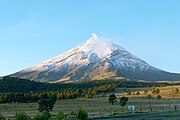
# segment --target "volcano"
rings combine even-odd
[[[69,82],[81,80],[92,80],[115,79],[120,79],[141,80],[155,81],[158,80],[180,80],[180,74],[170,73],[154,67],[137,57],[132,54],[120,46],[116,44],[109,42],[105,41],[100,37],[93,33],[91,37],[84,45],[77,47],[71,49],[53,58],[31,67],[10,75],[10,76],[23,78],[43,82]]]

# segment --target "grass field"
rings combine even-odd
[[[158,120],[158,116],[163,118],[163,115],[169,116],[173,114],[172,118],[179,118],[180,120],[180,116],[178,116],[180,108],[180,94],[178,94],[174,95],[176,99],[172,99],[172,87],[163,87],[158,89],[160,89],[160,94],[163,98],[159,100],[155,98],[157,96],[152,94],[153,97],[154,95],[154,99],[151,99],[152,106],[153,112],[149,113],[150,109],[149,108],[149,103],[147,97],[143,93],[142,88],[131,89],[131,91],[140,91],[141,95],[126,95],[126,93],[123,93],[123,90],[119,89],[115,92],[119,92],[116,94],[118,98],[117,100],[118,102],[113,105],[109,104],[108,99],[108,97],[96,97],[92,99],[78,98],[79,99],[67,100],[61,100],[57,101],[54,108],[52,112],[53,115],[55,115],[59,112],[63,112],[69,116],[74,116],[77,110],[81,108],[85,109],[88,113],[90,119],[101,119],[99,118],[106,119],[130,119],[134,117],[137,118],[148,119],[153,118],[157,118],[157,120]],[[16,112],[21,112],[21,111],[25,112],[31,116],[33,116],[38,113],[37,109],[39,104],[35,103],[13,103],[11,104],[0,104],[0,113],[1,113],[7,118],[14,118]],[[127,96],[129,98],[128,105],[132,105],[136,106],[136,110],[131,113],[127,109],[127,105],[125,108],[125,112],[123,115],[122,110],[122,109],[119,103],[119,98],[123,96]],[[176,106],[177,110],[176,112],[172,112],[174,111],[174,101]],[[173,89],[178,88],[180,88],[180,86],[174,86]],[[151,92],[147,93],[151,95]]]

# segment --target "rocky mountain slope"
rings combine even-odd
[[[49,82],[75,81],[78,80],[90,80],[113,79],[121,79],[126,78],[134,80],[148,80],[152,81],[157,80],[180,80],[180,74],[170,73],[153,67],[144,61],[137,57],[133,55],[123,48],[117,45],[110,42],[105,42],[95,34],[92,34],[92,37],[83,45],[79,47],[73,48],[53,58],[34,66],[23,70],[9,76],[12,76],[29,79],[38,81]]]

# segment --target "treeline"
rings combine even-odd
[[[133,87],[134,88],[143,87],[162,86],[166,86],[171,84],[165,83],[147,82],[141,82],[122,80],[106,80],[88,81],[83,81],[68,83],[45,83],[32,81],[24,79],[22,79],[14,77],[5,77],[1,80],[0,81],[0,93],[7,92],[13,92],[17,93],[18,92],[22,93],[29,92],[36,92],[53,91],[63,91],[66,89],[81,89],[85,90],[92,89],[96,87],[98,87],[106,85],[110,85],[114,84],[118,86],[120,88],[129,87],[129,88]]]
[[[38,92],[20,93],[1,93],[0,96],[0,103],[10,103],[14,102],[23,103],[36,102],[43,99],[47,99],[53,97],[51,96],[55,96],[58,99],[56,100],[65,99],[75,99],[79,97],[82,97],[91,98],[97,95],[104,93],[110,92],[114,92],[114,91],[117,87],[117,85],[113,84],[109,85],[104,85],[99,87],[95,87],[90,89],[84,90],[86,89],[71,89],[71,88],[63,90],[64,91],[56,91]]]
[[[31,92],[36,92],[53,91],[65,91],[69,89],[72,90],[76,89],[80,90],[84,90],[93,89],[98,87],[102,87],[106,85],[110,85],[115,84],[115,83],[107,81],[87,81],[68,83],[45,83],[32,81],[24,79],[22,79],[15,77],[5,77],[1,80],[0,81],[0,93],[9,92],[17,93],[18,92],[22,93]]]
[[[9,103],[16,102],[20,103],[25,102],[36,102],[39,100],[49,97],[56,96],[57,100],[64,99],[75,99],[79,97],[83,97],[90,98],[94,97],[98,95],[104,96],[105,93],[113,92],[118,88],[144,87],[161,86],[165,86],[169,84],[165,83],[161,83],[145,82],[140,82],[121,80],[111,80],[91,81],[84,81],[69,83],[44,83],[32,81],[29,80],[12,77],[4,77],[0,82],[0,103]]]

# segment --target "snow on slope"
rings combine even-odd
[[[93,33],[91,38],[82,46],[79,48],[81,52],[82,51],[83,51],[90,54],[91,53],[96,53],[100,59],[101,59],[112,53],[112,52],[117,50],[120,49],[124,50],[124,49],[109,42],[104,41],[100,38],[94,33]]]
[[[142,69],[142,71],[145,67],[149,67],[149,65],[143,61],[138,58],[134,56],[128,52],[123,48],[110,42],[104,41],[100,38],[94,33],[93,33],[91,38],[83,45],[79,47],[71,49],[66,52],[55,57],[49,60],[43,62],[37,65],[24,70],[24,72],[27,71],[32,70],[30,71],[37,70],[41,71],[46,70],[57,69],[57,67],[62,69],[67,67],[69,65],[76,65],[93,63],[97,62],[103,59],[108,58],[111,63],[115,65],[117,67],[130,67],[135,68],[138,64],[142,64],[140,65]],[[117,52],[118,50],[118,54],[113,56],[110,56],[115,52]]]
[[[50,81],[73,80],[88,79],[88,80],[92,79],[103,78],[108,78],[108,74],[109,75],[109,79],[116,76],[117,77],[121,77],[120,75],[127,77],[131,76],[131,78],[140,79],[142,78],[145,79],[155,74],[153,73],[159,72],[158,76],[163,76],[160,73],[164,73],[164,71],[155,68],[151,66],[144,61],[133,55],[127,51],[123,48],[117,45],[110,42],[105,41],[100,37],[93,33],[91,38],[83,45],[79,47],[73,48],[53,58],[43,62],[37,65],[23,70],[12,75],[15,76],[30,79],[34,79],[38,81]],[[154,78],[155,80],[155,77],[151,77]]]

